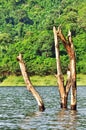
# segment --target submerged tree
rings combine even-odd
[[[61,102],[61,108],[67,108],[68,93],[69,93],[71,87],[71,110],[76,110],[77,104],[77,94],[76,77],[76,60],[74,48],[71,36],[71,32],[69,31],[68,35],[68,39],[65,38],[62,32],[60,27],[59,26],[57,31],[55,27],[53,27],[54,38],[55,42],[55,51],[56,55],[57,71],[57,75],[56,75],[58,83],[59,90]],[[28,90],[30,91],[37,101],[38,103],[39,109],[40,111],[44,111],[45,109],[43,101],[39,94],[35,89],[32,84],[29,77],[28,77],[24,61],[23,62],[22,56],[20,53],[18,57],[17,58],[17,59],[19,62],[20,67],[21,71],[22,74]],[[67,74],[67,78],[66,85],[64,85],[64,77],[62,71],[60,58],[60,54],[59,51],[60,53],[59,43],[59,39],[61,40],[66,50],[70,60],[70,62],[68,66]]]
[[[45,109],[43,101],[41,97],[34,87],[33,86],[31,82],[29,77],[28,76],[27,72],[24,61],[23,62],[22,56],[20,53],[18,57],[17,55],[17,59],[19,62],[20,67],[22,75],[28,90],[30,91],[35,98],[38,104],[39,108],[40,111],[44,111]]]
[[[77,108],[76,109],[77,105],[77,93],[76,78],[76,61],[74,48],[71,36],[71,32],[69,31],[68,35],[68,39],[65,38],[62,32],[60,27],[59,26],[57,31],[55,27],[53,27],[54,36],[55,44],[56,59],[57,67],[57,75],[56,75],[58,83],[59,90],[61,101],[61,108],[67,108],[68,93],[69,93],[71,87],[71,110],[76,110]],[[64,85],[64,79],[61,67],[59,48],[59,38],[62,42],[62,43],[64,46],[66,50],[69,57],[70,61],[67,72],[67,78],[66,85]]]

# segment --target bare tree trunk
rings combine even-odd
[[[57,79],[58,83],[59,90],[61,101],[61,108],[67,108],[67,99],[64,87],[64,79],[61,68],[60,58],[59,49],[59,45],[58,41],[57,34],[55,27],[53,27],[54,36],[55,44],[55,49],[56,57],[57,71],[57,77],[58,81]]]
[[[65,87],[67,96],[68,98],[68,94],[70,90],[71,84],[71,76],[69,67],[68,66],[67,75],[66,87]]]
[[[71,110],[76,110],[77,102],[77,93],[76,80],[76,60],[74,48],[71,36],[71,32],[69,30],[68,39],[69,43],[71,47],[71,51],[70,64],[71,78]]]
[[[61,89],[60,93],[62,96],[62,93],[66,95],[65,98],[66,96],[66,105],[67,103],[68,94],[71,86],[71,108],[72,110],[76,110],[77,100],[77,94],[76,79],[76,61],[74,47],[72,42],[71,33],[69,30],[68,39],[67,41],[66,39],[63,34],[62,35],[61,29],[59,26],[57,31],[54,26],[53,28],[55,43],[55,49],[56,54],[57,68],[58,72],[59,70],[58,74],[59,74],[60,71],[60,75],[62,75],[61,68],[61,67],[59,69],[58,65],[61,66],[60,63],[59,65],[60,61],[60,56],[57,56],[58,52],[59,52],[59,48],[57,47],[56,46],[58,43],[58,38],[61,40],[69,56],[70,61],[70,65],[67,73],[68,74],[67,83],[66,81],[66,85],[65,87],[63,83],[62,85],[62,82],[61,77],[60,79],[58,75],[58,83],[60,91]]]
[[[23,77],[28,90],[30,91],[37,101],[39,108],[40,111],[44,111],[45,109],[44,104],[42,99],[38,93],[33,86],[30,80],[30,79],[27,74],[24,62],[22,58],[22,56],[20,53],[18,57],[17,58],[17,59],[19,62],[20,67],[21,71]]]

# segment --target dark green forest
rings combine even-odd
[[[16,59],[19,53],[23,53],[23,58],[26,64],[27,68],[28,71],[30,75],[44,75],[55,74],[56,72],[56,67],[55,52],[54,45],[53,26],[59,27],[57,26],[61,25],[64,35],[67,37],[69,29],[70,29],[72,33],[72,37],[75,48],[76,53],[76,57],[77,73],[82,73],[86,74],[86,0],[0,0],[0,79],[3,80],[6,76],[14,74],[16,75],[20,75],[20,70],[19,65]],[[69,60],[69,59],[63,46],[61,46],[60,51],[60,55],[63,72],[64,73],[66,73],[67,68]]]

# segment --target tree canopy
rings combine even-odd
[[[86,60],[85,62],[86,56],[86,0],[81,1],[81,0],[50,0],[19,0],[9,0],[11,1],[5,0],[0,0],[0,53],[0,75],[5,76],[10,74],[14,74],[19,75],[20,71],[18,63],[16,62],[16,58],[19,53],[22,53],[25,61],[27,65],[27,69],[31,75],[37,74],[38,75],[45,75],[52,74],[56,72],[55,54],[54,47],[53,28],[53,26],[57,26],[61,24],[62,27],[65,35],[66,35],[69,29],[71,30],[74,44],[76,52],[77,64],[77,73],[86,73]],[[65,74],[67,68],[68,58],[63,46],[62,46],[60,51],[61,55],[62,67]]]

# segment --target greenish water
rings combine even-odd
[[[77,106],[78,104],[78,110],[76,111],[71,111],[70,109],[66,110],[61,110],[60,108],[59,101],[59,95],[57,87],[36,87],[42,97],[43,98],[46,109],[44,112],[39,112],[38,109],[37,103],[31,94],[31,93],[26,90],[26,87],[0,87],[0,130],[86,130],[86,87],[78,87],[78,92],[77,97],[78,101]],[[69,106],[70,108],[70,103]]]

